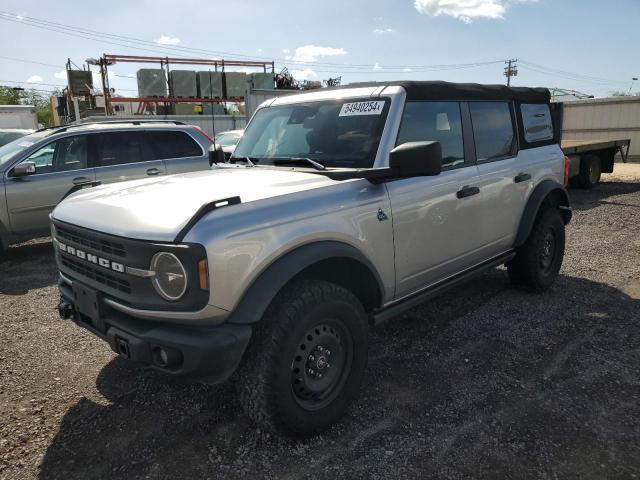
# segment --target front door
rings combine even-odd
[[[407,102],[396,144],[414,141],[440,141],[443,154],[443,171],[439,176],[403,179],[387,182],[393,217],[396,271],[396,297],[404,296],[461,271],[483,260],[482,243],[478,235],[482,221],[481,212],[482,208],[478,172],[472,153],[465,147],[464,136],[472,134],[463,127],[461,105],[457,102]]]
[[[40,233],[46,234],[49,230],[49,215],[58,203],[71,192],[95,181],[95,170],[87,165],[88,142],[86,136],[72,136],[53,141],[21,161],[33,162],[36,166],[36,173],[21,177],[12,177],[9,170],[6,180],[6,197],[11,228],[15,235],[28,235]]]

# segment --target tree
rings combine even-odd
[[[0,105],[16,105],[20,104],[20,93],[19,89],[4,86],[0,86]]]

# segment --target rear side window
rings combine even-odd
[[[95,147],[97,166],[108,166],[134,163],[142,161],[140,138],[138,132],[110,132],[106,133],[101,133],[92,135]]]
[[[531,143],[551,140],[554,136],[553,125],[550,110],[548,104],[520,104],[523,125],[525,141]]]
[[[515,148],[515,135],[511,113],[510,104],[507,102],[469,102],[469,105],[473,127],[477,161],[486,161],[512,155]]]
[[[405,108],[396,144],[398,145],[409,142],[420,141],[437,141],[441,143],[443,159],[443,167],[451,167],[464,163],[464,146],[461,119],[460,106],[458,102],[408,102]]]
[[[203,155],[203,151],[200,145],[189,135],[185,132],[177,131],[162,131],[149,131],[143,132],[143,136],[146,142],[150,147],[154,160],[193,157]]]

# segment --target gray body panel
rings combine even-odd
[[[208,211],[188,230],[183,242],[205,245],[210,275],[209,305],[216,308],[215,323],[223,322],[237,307],[244,294],[262,274],[279,259],[301,247],[326,242],[338,242],[357,249],[374,269],[382,285],[382,307],[512,250],[523,211],[535,186],[549,178],[562,189],[564,155],[557,145],[522,150],[514,157],[478,164],[471,162],[433,177],[404,178],[375,184],[365,180],[333,181],[323,175],[280,167],[224,167],[208,171],[101,187],[76,194],[60,204],[52,214],[56,220],[118,236],[158,242],[172,242],[204,205],[238,195],[242,202]],[[400,86],[377,87],[325,90],[269,100],[259,107],[342,98],[389,98],[391,103],[373,166],[380,168],[388,166],[390,150],[394,149],[406,98],[405,90]],[[480,188],[480,194],[458,199],[458,191],[468,186]],[[516,183],[513,179],[520,173],[530,173],[530,181]],[[212,322],[194,317],[184,323]],[[154,315],[145,311],[144,319]]]
[[[210,169],[208,154],[209,140],[193,127],[188,126],[146,125],[125,127],[118,125],[99,124],[74,127],[57,133],[54,129],[50,135],[40,134],[31,145],[5,164],[0,167],[0,181],[2,192],[0,199],[0,241],[5,247],[12,242],[47,234],[49,230],[49,216],[57,204],[71,192],[78,189],[78,184],[89,184],[96,181],[106,185],[117,182],[162,176],[168,173],[178,173]],[[186,132],[200,147],[202,152],[200,156],[147,161],[105,166],[92,166],[94,159],[88,158],[88,168],[46,173],[38,173],[18,178],[10,176],[11,169],[22,162],[41,149],[59,140],[71,137],[81,136],[98,135],[102,132],[132,132],[154,131],[175,131]],[[31,138],[26,136],[22,140]]]

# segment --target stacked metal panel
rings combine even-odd
[[[246,95],[247,85],[247,74],[244,72],[225,72],[225,93],[226,98],[232,98],[243,97]]]
[[[139,69],[137,73],[138,92],[140,97],[167,97],[167,81],[165,71],[161,69]]]
[[[201,72],[197,72],[197,79],[199,95],[198,96],[202,98],[222,98],[224,93],[223,90],[223,76],[222,72],[199,71]]]
[[[183,70],[173,70],[169,72],[169,77],[172,95],[176,97],[197,97],[197,79],[195,71]]]
[[[249,73],[247,79],[248,79],[248,83],[251,89],[264,90],[271,90],[275,89],[275,85],[274,76],[272,73]]]

